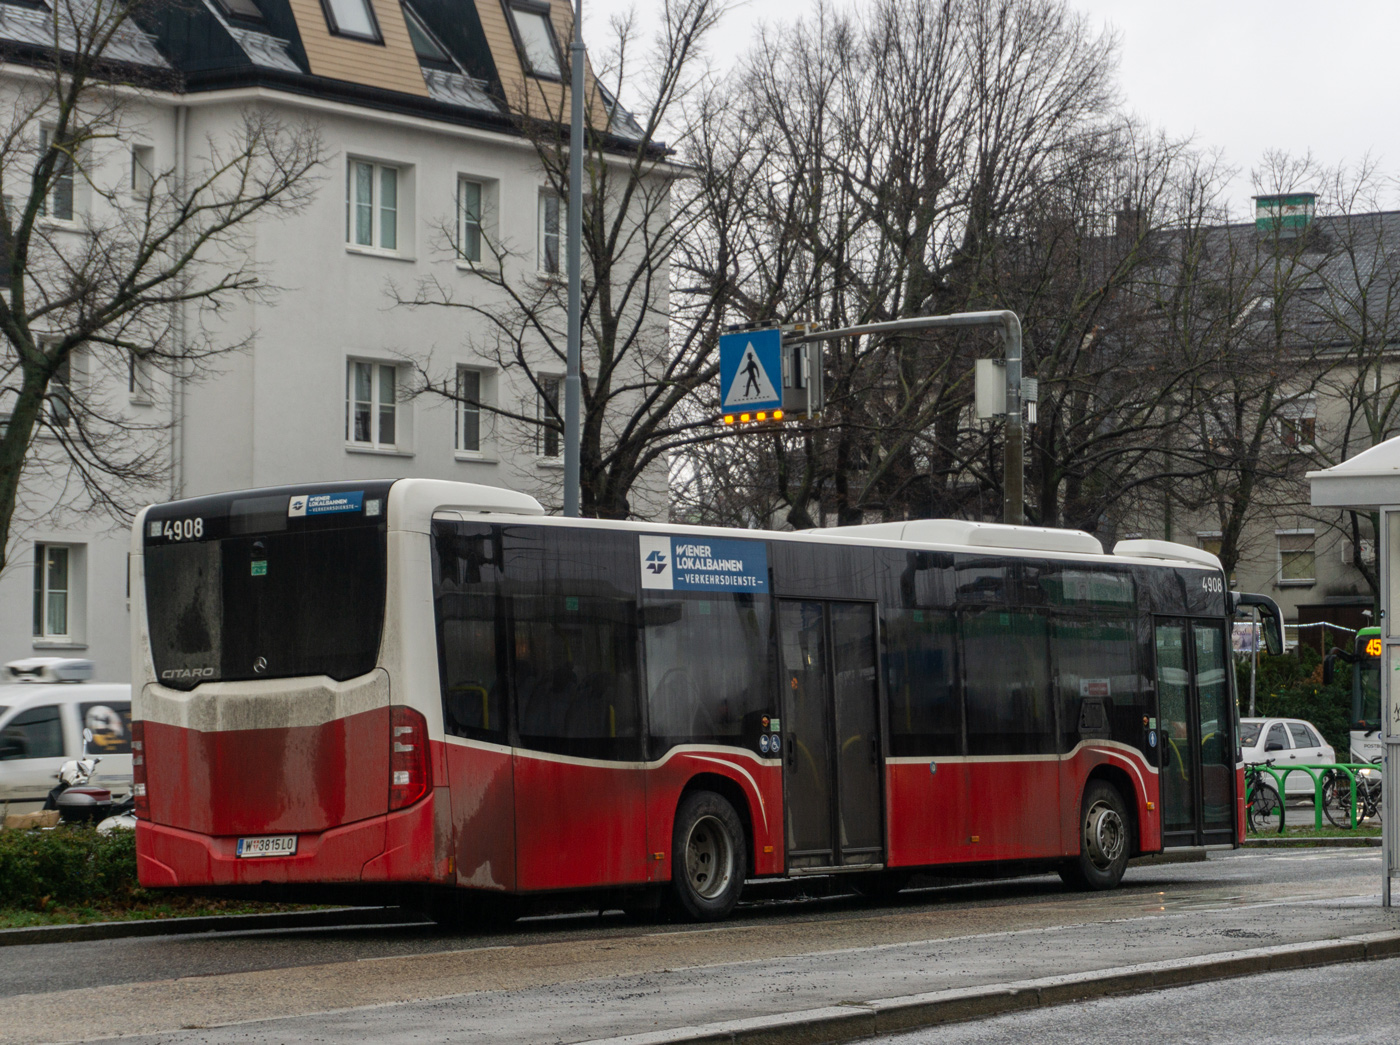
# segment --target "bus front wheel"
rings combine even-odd
[[[743,886],[748,857],[740,818],[725,797],[710,791],[694,791],[684,796],[679,806],[673,831],[672,856],[672,883],[678,914],[699,921],[719,920],[727,916],[736,904]]]
[[[1079,855],[1068,862],[1060,871],[1061,878],[1073,888],[1088,890],[1114,889],[1122,879],[1130,853],[1130,820],[1124,800],[1117,788],[1102,780],[1094,780],[1085,788],[1079,820]]]

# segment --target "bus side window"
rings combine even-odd
[[[959,615],[965,668],[968,755],[1053,754],[1056,749],[1056,729],[1050,691],[1046,617],[1035,612],[994,610],[964,611]]]
[[[502,743],[508,742],[505,677],[501,669],[500,646],[507,623],[499,620],[500,601],[498,593],[500,575],[499,546],[491,527],[447,521],[433,521],[433,560],[434,596],[445,729],[448,734]]]
[[[955,622],[952,613],[915,609],[886,609],[883,626],[884,654],[891,756],[950,756],[963,754],[962,706],[957,687]]]
[[[770,627],[770,602],[765,594],[717,592],[651,592],[644,595],[643,629],[649,713],[650,756],[655,758],[679,743],[706,743],[753,747],[762,732],[761,717],[779,713],[770,695],[774,671]]]
[[[522,747],[589,758],[632,760],[641,757],[641,722],[637,662],[637,539],[635,534],[583,528],[512,526],[503,528],[504,587],[513,627],[510,643],[517,729]]]
[[[1145,697],[1134,661],[1136,626],[1132,619],[1055,616],[1051,618],[1051,646],[1054,653],[1063,731],[1062,750],[1072,750],[1078,742],[1112,738],[1142,749],[1147,737],[1141,721],[1147,713]]]

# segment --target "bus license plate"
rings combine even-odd
[[[297,847],[297,835],[292,835],[242,837],[237,840],[236,856],[240,858],[282,856],[295,855]]]

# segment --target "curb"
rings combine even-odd
[[[11,946],[185,934],[351,926],[366,926],[417,923],[422,919],[397,907],[343,908],[315,911],[134,920],[67,925],[30,927],[0,930],[0,947]]]
[[[596,1039],[584,1045],[820,1045],[849,1041],[1117,995],[1132,994],[1253,974],[1400,956],[1400,933],[1384,932],[1300,945],[1286,945],[1134,965],[1118,969],[1041,978],[972,988],[960,988],[896,998],[844,1003],[820,1008],[605,1039]]]
[[[1247,839],[1243,844],[1243,848],[1368,848],[1380,848],[1383,840],[1378,836],[1347,836],[1304,838],[1291,838],[1286,837]]]

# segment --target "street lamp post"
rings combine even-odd
[[[569,152],[569,194],[567,208],[567,275],[568,281],[567,314],[567,354],[564,405],[565,446],[563,515],[577,518],[580,506],[581,380],[581,259],[583,154],[585,150],[583,112],[585,51],[582,36],[582,0],[575,0],[573,38],[570,53],[571,79],[571,122]]]

